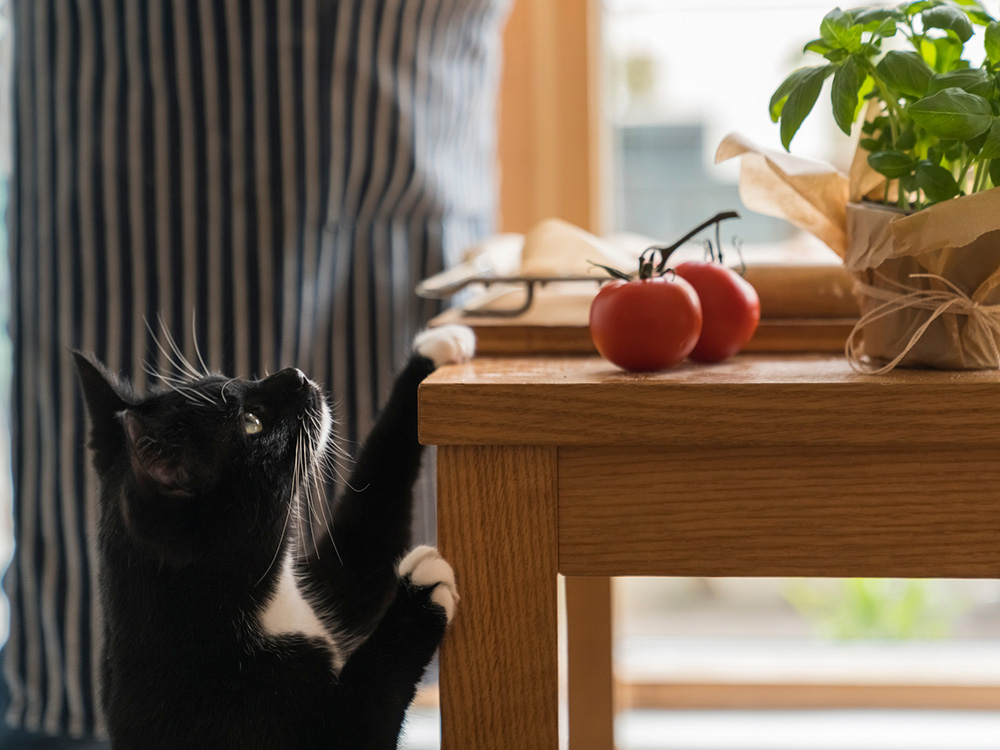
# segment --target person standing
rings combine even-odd
[[[413,295],[415,283],[456,261],[462,249],[491,231],[496,201],[493,169],[500,41],[506,2],[491,0],[9,0],[14,35],[13,162],[9,209],[14,363],[12,426],[15,552],[3,582],[11,607],[10,637],[3,650],[0,747],[86,747],[103,733],[99,709],[100,619],[95,588],[95,487],[85,454],[85,418],[70,359],[74,347],[93,353],[142,389],[173,368],[168,333],[188,360],[197,361],[196,342],[210,369],[248,378],[296,365],[332,391],[349,448],[368,428],[411,339],[436,308]],[[434,518],[427,505],[415,536],[430,540]]]

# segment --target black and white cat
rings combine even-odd
[[[467,327],[449,326],[418,335],[411,358],[359,454],[340,502],[322,506],[330,520],[312,545],[305,542],[310,502],[324,502],[317,490],[332,453],[332,414],[319,388],[295,368],[253,382],[206,374],[165,381],[167,386],[142,396],[87,356],[75,355],[91,422],[91,448],[100,483],[99,516],[100,582],[105,621],[104,708],[114,750],[283,750],[395,748],[407,707],[459,601],[453,571],[432,547],[418,547],[408,552],[412,494],[422,451],[417,439],[417,387],[438,365],[471,357],[475,338]]]

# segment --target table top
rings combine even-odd
[[[840,355],[742,355],[716,365],[683,364],[665,372],[649,375],[627,374],[595,356],[479,357],[466,364],[441,368],[426,380],[420,389],[420,438],[425,444],[574,445],[630,444],[699,445],[908,445],[918,450],[944,444],[1000,445],[1000,371],[961,372],[899,369],[879,377],[855,372]]]

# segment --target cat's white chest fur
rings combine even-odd
[[[262,613],[260,621],[264,634],[271,636],[282,636],[295,635],[322,641],[331,650],[331,656],[336,667],[340,667],[340,653],[335,642],[303,595],[294,574],[292,556],[288,555],[284,560],[275,592]]]

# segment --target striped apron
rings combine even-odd
[[[15,554],[3,583],[13,612],[3,671],[11,695],[7,724],[47,735],[89,736],[102,733],[96,702],[101,643],[95,595],[95,486],[84,450],[85,418],[69,351],[88,350],[144,388],[150,380],[147,370],[171,371],[169,348],[157,347],[167,330],[189,361],[197,361],[196,342],[210,369],[241,376],[261,375],[295,364],[332,391],[348,447],[367,430],[412,337],[435,308],[414,298],[413,285],[456,259],[462,249],[490,231],[495,211],[493,166],[502,0],[10,0],[14,30],[14,168],[9,207],[14,365],[12,420]],[[425,513],[423,537],[433,534],[432,514]]]

